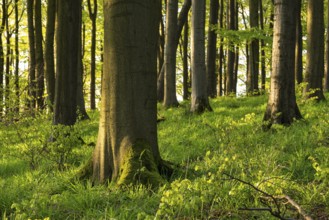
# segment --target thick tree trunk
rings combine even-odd
[[[266,58],[265,60],[266,56],[265,51],[266,47],[265,40],[262,39],[261,42],[261,89],[262,93],[265,93],[266,85]],[[263,1],[261,0],[259,0],[260,20],[260,27],[264,32],[264,26],[263,5]]]
[[[207,55],[206,73],[207,75],[207,95],[212,98],[216,97],[217,93],[217,81],[216,66],[217,44],[217,33],[212,27],[217,26],[218,22],[219,0],[211,0],[210,3],[209,27],[208,34]]]
[[[29,85],[28,90],[28,107],[30,111],[33,111],[36,107],[36,101],[37,97],[36,90],[36,80],[35,76],[36,74],[35,69],[36,65],[36,61],[35,57],[36,57],[35,43],[34,12],[33,6],[34,4],[34,0],[29,0],[31,1],[27,1],[27,17],[28,29],[29,49],[29,68],[28,81]]]
[[[48,0],[47,11],[47,20],[46,33],[45,54],[45,65],[46,63],[45,73],[47,86],[48,100],[48,105],[50,110],[53,111],[54,102],[55,96],[55,74],[54,53],[54,41],[55,31],[56,9],[56,0]]]
[[[97,0],[94,0],[93,3],[93,9],[92,11],[91,0],[88,0],[88,6],[89,16],[92,23],[92,30],[91,49],[91,68],[90,72],[91,76],[90,83],[90,108],[93,110],[97,109],[96,108],[96,104],[95,102],[96,98],[95,94],[96,86],[96,23],[97,13],[98,7]]]
[[[324,63],[324,8],[322,0],[308,0],[308,7],[307,11],[308,15],[307,24],[307,37],[308,41],[307,46],[306,71],[305,77],[305,81],[307,84],[304,90],[304,96],[307,98],[314,98],[319,101],[325,99],[323,92]]]
[[[249,69],[247,79],[247,94],[251,95],[258,94],[259,92],[258,82],[259,74],[259,40],[257,39],[252,39],[250,43],[250,50],[249,65]],[[259,0],[249,0],[250,25],[251,30],[252,29],[258,29],[259,27],[259,11],[258,13],[259,5]]]
[[[177,39],[177,22],[178,4],[178,0],[168,0],[167,5],[166,25],[165,38],[165,52],[164,63],[165,67],[164,86],[164,98],[163,105],[166,107],[174,107],[178,106],[178,103],[176,95],[176,57],[177,45],[176,41]]]
[[[80,71],[80,67],[79,63],[81,59],[81,55],[79,52],[81,45],[81,0],[72,0],[68,1],[64,0],[59,0],[57,3],[57,25],[56,48],[56,67],[57,73],[55,95],[54,124],[73,125],[77,119],[77,83]]]
[[[157,141],[157,133],[156,82],[157,62],[156,58],[160,12],[160,1],[146,0],[125,1],[115,0],[104,0],[105,25],[104,60],[104,72],[102,94],[101,114],[97,144],[93,156],[93,177],[95,181],[104,183],[108,179],[119,184],[126,184],[139,182],[156,186],[163,181],[159,173],[158,166],[161,162]]]
[[[303,48],[302,36],[303,38],[302,31],[301,11],[302,5],[302,0],[297,0],[297,4],[296,21],[296,39],[295,54],[296,52],[295,59],[295,75],[297,83],[299,84],[303,82],[303,62],[302,58]]]
[[[201,113],[207,110],[212,111],[209,102],[207,94],[206,76],[205,55],[205,0],[198,0],[192,2],[192,16],[191,39],[191,56],[192,78],[192,90],[191,111],[195,113]]]
[[[34,19],[35,29],[35,51],[36,59],[35,57],[36,65],[36,85],[37,109],[40,109],[39,110],[44,108],[44,97],[43,99],[44,91],[44,67],[43,44],[42,27],[42,23],[41,0],[34,0],[35,5],[34,6],[35,15]]]
[[[300,112],[296,103],[294,71],[295,53],[296,23],[295,15],[296,11],[296,0],[275,0],[274,13],[275,13],[273,41],[272,60],[271,90],[268,103],[264,117],[264,121],[269,124],[266,125],[267,128],[274,124],[280,124],[289,125],[296,119],[302,118]]]

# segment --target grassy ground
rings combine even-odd
[[[56,133],[56,128],[49,127],[50,119],[42,115],[33,119],[29,118],[15,123],[1,123],[0,129],[0,213],[3,219],[45,219],[155,219],[231,219],[275,219],[275,215],[287,218],[302,219],[302,214],[287,199],[291,199],[307,214],[316,219],[329,219],[329,129],[329,103],[298,102],[305,120],[296,122],[290,127],[275,126],[269,131],[265,132],[261,130],[262,119],[266,104],[266,96],[247,98],[221,98],[210,101],[215,112],[207,112],[202,115],[194,115],[189,112],[189,103],[182,103],[179,108],[165,110],[159,105],[159,115],[166,120],[159,123],[159,144],[163,158],[179,165],[172,178],[166,185],[156,190],[142,186],[133,186],[119,189],[112,185],[104,186],[94,186],[89,182],[82,182],[74,179],[76,172],[90,157],[94,147],[87,145],[96,141],[98,125],[98,113],[90,113],[92,120],[80,122],[74,129],[72,137],[66,139],[65,132],[58,132],[57,136],[58,144],[48,144],[47,134]],[[76,137],[83,137],[84,144]]]

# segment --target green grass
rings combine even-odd
[[[270,131],[262,132],[262,120],[266,105],[267,96],[232,98],[227,97],[211,100],[214,112],[207,112],[201,115],[190,114],[188,102],[182,102],[179,108],[167,109],[158,106],[159,115],[166,120],[158,124],[159,146],[164,159],[179,165],[170,181],[164,186],[157,190],[142,186],[131,186],[121,189],[109,184],[105,186],[94,186],[89,182],[78,181],[73,178],[83,164],[90,159],[93,149],[89,144],[96,143],[99,112],[90,112],[91,120],[80,122],[74,128],[87,144],[76,145],[74,140],[65,143],[61,148],[69,153],[63,163],[64,171],[58,171],[58,155],[62,152],[54,149],[50,152],[43,152],[43,145],[48,141],[44,138],[51,132],[50,121],[47,116],[39,116],[34,119],[27,118],[14,124],[8,123],[0,125],[0,213],[3,219],[112,219],[268,219],[276,219],[267,211],[248,211],[240,209],[265,208],[264,202],[276,212],[276,206],[260,192],[252,188],[248,183],[275,197],[289,196],[307,213],[315,219],[329,218],[329,114],[327,102],[318,103],[299,101],[299,105],[304,118],[289,127],[274,125]],[[293,207],[282,203],[281,214],[288,218],[301,218]]]

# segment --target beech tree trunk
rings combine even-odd
[[[176,63],[177,39],[177,22],[178,4],[178,0],[168,0],[167,5],[166,25],[165,38],[165,51],[164,62],[165,66],[164,89],[164,98],[163,105],[168,108],[169,107],[174,107],[178,106],[178,103],[176,95]]]
[[[299,84],[303,82],[303,62],[302,58],[303,48],[302,36],[303,38],[302,29],[301,12],[302,4],[302,0],[297,0],[297,4],[296,21],[296,42],[295,51],[296,55],[295,60],[295,75],[297,83]]]
[[[235,46],[233,42],[229,42],[228,49],[227,61],[226,78],[226,95],[231,95],[236,93],[235,87],[236,88],[234,77],[235,71],[234,72],[235,56]],[[235,17],[236,19],[235,12],[236,12],[235,8],[236,4],[236,0],[229,0],[228,11],[228,22],[227,20],[229,30],[235,30],[236,24]]]
[[[19,21],[20,23],[19,15],[18,4],[19,0],[15,0],[15,4],[14,8],[15,12],[15,65],[14,76],[15,82],[14,80],[15,90],[15,107],[14,109],[16,113],[19,113],[20,107],[20,96],[19,77],[19,35]],[[1,39],[1,35],[0,37]]]
[[[183,99],[185,100],[189,99],[190,95],[189,89],[190,87],[189,75],[188,54],[188,50],[189,32],[189,25],[187,21],[184,26],[184,30],[183,47]]]
[[[81,59],[81,54],[79,54],[79,49],[81,52],[81,0],[59,0],[57,3],[57,20],[56,53],[56,67],[57,73],[55,95],[54,124],[73,125],[77,119],[77,89],[78,77],[81,72],[79,63]]]
[[[266,47],[265,40],[262,39],[261,42],[261,59],[260,57],[261,63],[261,87],[262,93],[265,93],[266,85],[266,58],[265,60],[266,56],[265,51]],[[259,5],[260,15],[259,13],[260,19],[260,26],[261,30],[264,30],[264,26],[263,5],[263,1],[261,0],[259,0]]]
[[[93,0],[93,10],[91,4],[91,0],[87,0],[88,6],[89,16],[92,23],[92,29],[91,48],[91,67],[90,72],[91,76],[90,81],[90,108],[93,110],[97,109],[96,108],[96,98],[95,94],[96,86],[96,29],[96,22],[98,6],[97,0]]]
[[[304,90],[304,96],[307,98],[315,98],[318,102],[325,99],[323,92],[324,63],[324,6],[322,0],[308,0],[307,17],[307,38],[308,40],[307,47],[306,68],[305,81],[307,84]]]
[[[104,5],[105,32],[104,37],[104,72],[102,88],[102,95],[101,114],[97,144],[93,156],[93,177],[95,181],[103,183],[109,180],[121,185],[139,182],[156,186],[162,182],[162,178],[159,174],[159,168],[161,161],[157,141],[157,99],[156,95],[157,67],[157,46],[160,16],[160,0],[137,0],[133,1],[105,0]]]
[[[5,26],[6,10],[6,1],[4,0],[2,0],[2,17],[0,27],[0,118],[3,114],[3,109],[4,105],[3,100],[3,87],[4,67],[4,53],[2,37],[4,30]]]
[[[225,64],[224,57],[224,45],[223,47],[224,42],[224,38],[222,37],[220,37],[220,41],[219,56],[219,70],[218,83],[219,87],[218,92],[218,96],[222,96],[224,93],[223,83],[224,73],[224,62]],[[224,21],[223,23],[224,17],[224,0],[221,0],[220,5],[219,21],[219,25],[220,29],[223,29],[224,27]]]
[[[45,74],[47,87],[48,101],[48,106],[51,111],[53,111],[55,95],[55,77],[54,44],[55,29],[56,13],[56,0],[48,0],[47,9],[47,21],[46,32],[45,53]]]
[[[192,78],[192,90],[191,111],[195,113],[201,113],[207,110],[212,111],[209,102],[207,94],[206,76],[205,55],[205,0],[193,0],[192,5],[192,15],[191,38],[191,56]]]
[[[36,72],[35,70],[36,64],[35,54],[36,56],[35,43],[35,38],[34,17],[34,10],[33,8],[34,4],[34,0],[30,0],[28,1],[27,2],[27,17],[28,29],[29,49],[29,68],[28,81],[29,85],[28,90],[28,107],[30,111],[33,111],[36,107],[37,94],[36,93],[36,80],[35,76]]]
[[[296,0],[274,0],[274,12],[275,16],[274,23],[273,46],[272,53],[272,70],[269,100],[264,117],[264,121],[268,124],[265,125],[268,129],[272,124],[280,124],[289,125],[296,119],[300,119],[302,118],[296,102],[295,89],[295,76],[294,72],[295,54],[296,24]]]
[[[217,34],[215,30],[213,29],[218,23],[219,0],[211,0],[210,3],[209,27],[208,34],[207,55],[206,71],[207,77],[207,95],[212,98],[216,97],[217,93],[217,81],[216,66],[217,44]]]
[[[258,82],[259,76],[259,40],[257,39],[252,39],[250,43],[250,48],[249,65],[249,69],[247,77],[247,94],[251,95],[258,94],[259,92]],[[259,0],[249,0],[249,4],[250,24],[250,28],[253,29],[258,29],[259,27]]]
[[[326,31],[327,35],[326,36],[326,63],[325,67],[326,65],[325,75],[324,86],[324,90],[327,92],[329,92],[329,10],[327,10],[327,24]],[[327,4],[329,8],[329,0],[327,3]]]
[[[35,14],[34,18],[35,32],[35,58],[36,64],[35,68],[36,68],[35,72],[36,76],[35,75],[36,81],[36,91],[37,105],[37,109],[39,110],[44,108],[44,96],[43,98],[44,92],[44,61],[43,46],[42,25],[42,19],[41,4],[41,0],[34,0],[34,8]]]

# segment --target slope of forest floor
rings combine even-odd
[[[308,216],[318,219],[329,219],[329,103],[298,100],[298,104],[305,120],[297,121],[290,127],[275,125],[268,131],[262,131],[262,118],[265,111],[267,96],[232,98],[226,97],[210,100],[215,112],[207,112],[201,115],[194,115],[189,112],[189,102],[182,102],[179,108],[164,109],[159,105],[159,117],[166,119],[159,123],[159,145],[163,158],[178,165],[171,179],[157,190],[143,186],[128,186],[120,189],[110,184],[106,186],[93,186],[89,181],[79,181],[74,178],[84,164],[90,159],[97,136],[99,112],[89,112],[91,120],[79,122],[74,128],[52,127],[50,116],[38,115],[33,118],[27,117],[18,121],[10,120],[0,123],[0,212],[2,219],[152,219],[275,219],[302,219]],[[49,142],[49,136],[55,137],[56,142]],[[72,133],[68,138],[67,133]]]

